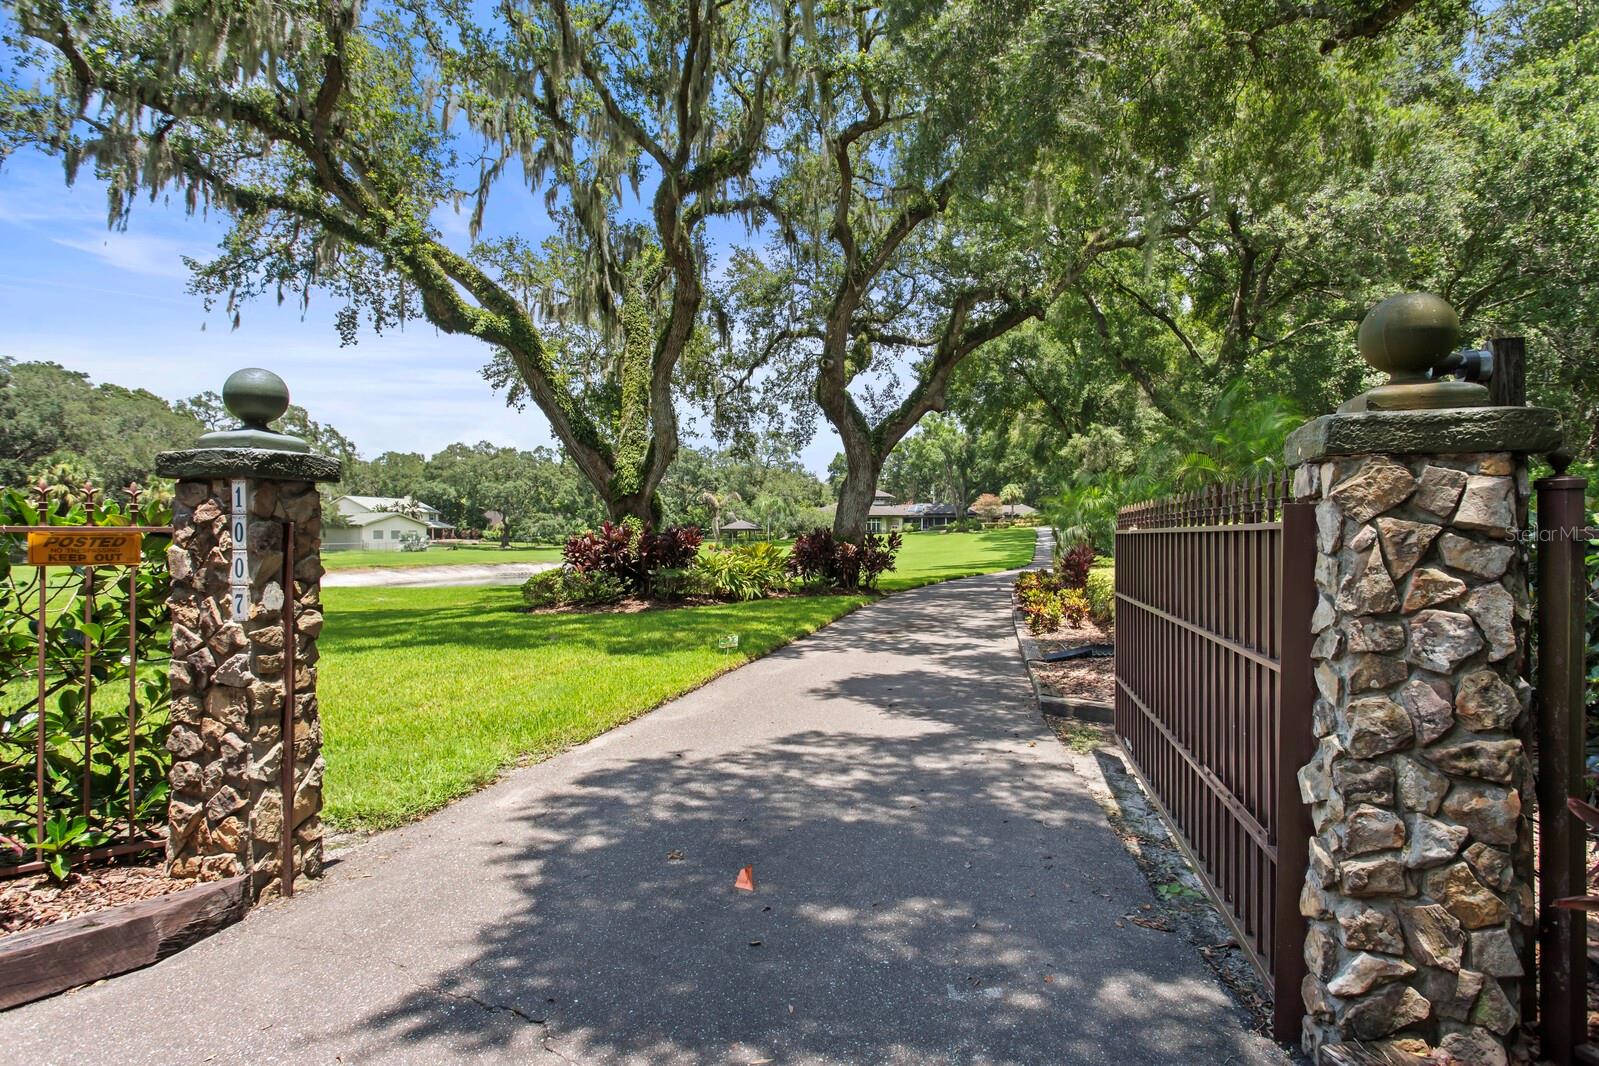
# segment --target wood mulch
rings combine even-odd
[[[1067,661],[1059,663],[1031,662],[1031,667],[1043,691],[1063,698],[1111,703],[1114,699],[1114,660],[1109,657]],[[1034,638],[1041,654],[1094,643],[1113,643],[1113,633],[1088,620],[1080,627],[1063,626],[1049,633]]]
[[[74,870],[66,884],[56,884],[43,874],[0,881],[0,937],[44,926],[107,908],[158,897],[193,885],[194,880],[166,878],[161,861],[137,864],[117,863]]]

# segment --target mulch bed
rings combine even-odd
[[[1114,660],[1109,657],[1050,663],[1036,661],[1029,664],[1043,691],[1063,698],[1111,703],[1114,699]],[[1113,634],[1090,620],[1080,627],[1063,626],[1049,633],[1034,638],[1041,654],[1089,644],[1113,642]]]
[[[166,878],[159,860],[137,864],[110,864],[74,870],[67,884],[58,885],[42,874],[0,881],[0,937],[36,928],[110,907],[158,897],[193,885],[195,881]]]
[[[1104,658],[1061,663],[1033,663],[1032,667],[1042,690],[1046,693],[1073,700],[1113,703],[1115,690],[1113,660]]]

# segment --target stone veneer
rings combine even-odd
[[[284,687],[283,608],[283,523],[295,522],[297,655],[295,728],[296,792],[292,814],[296,869],[303,875],[318,876],[322,864],[321,787],[324,771],[316,693],[316,639],[321,629],[320,498],[313,482],[252,480],[249,523],[250,611],[247,622],[229,621],[229,481],[216,478],[179,480],[176,491],[173,540],[168,556],[171,579],[172,650],[169,749],[175,758],[171,769],[167,866],[171,875],[213,880],[250,872],[252,899],[277,895],[281,862],[281,741]]]
[[[1424,1055],[1440,1049],[1464,1064],[1501,1065],[1515,1049],[1525,946],[1535,920],[1530,825],[1523,813],[1532,799],[1532,779],[1523,737],[1532,690],[1521,677],[1528,619],[1525,556],[1515,537],[1523,526],[1528,488],[1524,462],[1509,452],[1470,455],[1360,455],[1308,463],[1296,470],[1295,497],[1317,501],[1319,598],[1313,621],[1317,751],[1298,779],[1315,826],[1301,908],[1308,919],[1305,1050],[1353,1039]]]

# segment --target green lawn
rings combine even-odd
[[[561,548],[552,546],[517,545],[503,550],[496,544],[452,547],[435,547],[419,552],[410,552],[360,549],[323,552],[323,566],[329,570],[407,567],[437,565],[456,565],[531,562],[558,562],[561,558]]]
[[[517,588],[324,589],[327,622],[320,641],[319,685],[328,772],[325,815],[340,826],[377,828],[409,821],[487,783],[509,764],[543,758],[599,734],[828,622],[870,600],[866,595],[829,595],[625,614],[533,615],[522,613]],[[1035,536],[1029,528],[962,534],[907,534],[898,569],[881,583],[888,592],[964,575],[1018,567],[1030,561]],[[719,650],[718,638],[737,634],[738,650]]]

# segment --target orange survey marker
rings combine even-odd
[[[740,870],[734,885],[734,889],[753,892],[756,888],[753,875],[753,865],[747,865]]]

